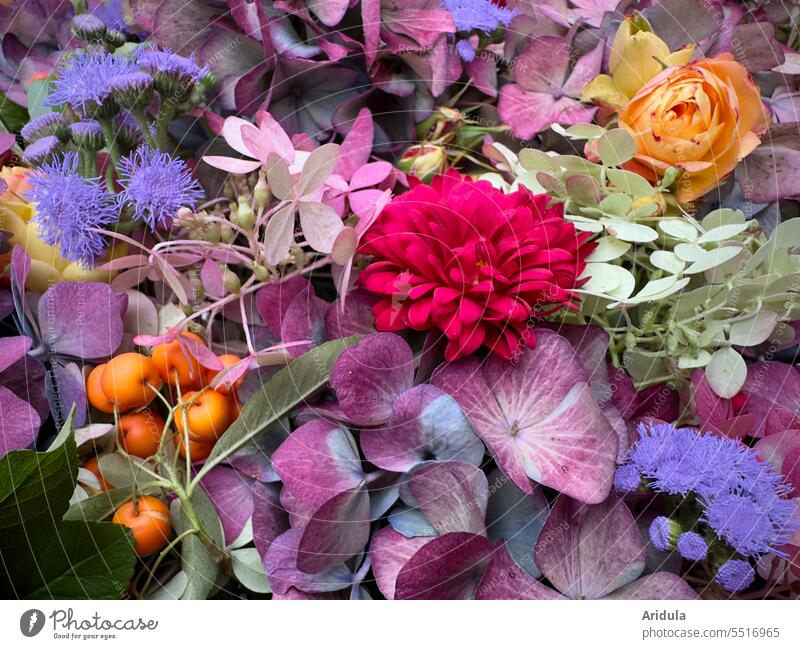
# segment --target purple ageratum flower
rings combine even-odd
[[[66,126],[66,122],[61,112],[47,112],[32,120],[20,129],[20,133],[25,141],[30,143],[44,136],[54,135]]]
[[[136,71],[136,66],[129,60],[118,55],[82,52],[71,59],[61,70],[45,103],[48,106],[70,105],[74,109],[85,113],[91,112],[108,98],[110,93],[109,82],[116,76]]]
[[[649,536],[654,547],[662,551],[668,551],[675,547],[675,543],[682,532],[680,525],[676,521],[664,516],[658,516],[652,522],[649,528]]]
[[[641,482],[641,475],[637,467],[631,464],[619,466],[615,474],[614,483],[614,489],[621,492],[633,492],[638,490]]]
[[[169,49],[160,50],[152,48],[142,47],[137,52],[137,64],[152,75],[163,74],[175,81],[187,82],[197,82],[210,72],[208,66],[199,67],[195,61],[193,53],[189,58],[175,54]]]
[[[27,197],[36,204],[36,219],[41,237],[49,245],[58,245],[64,258],[91,268],[104,251],[105,243],[102,233],[94,231],[117,221],[118,211],[115,200],[106,190],[100,178],[87,178],[78,173],[79,158],[75,152],[67,152],[64,156],[50,163],[45,164],[30,178],[31,188]]]
[[[488,32],[493,31],[501,25],[508,27],[516,12],[510,9],[496,5],[489,0],[443,0],[442,5],[453,17],[457,30],[463,32],[471,32],[475,31]]]
[[[78,14],[72,20],[72,25],[73,31],[78,38],[85,41],[89,41],[101,38],[106,33],[107,29],[105,22],[99,17],[92,14]]]
[[[112,94],[120,105],[129,108],[146,104],[150,101],[152,88],[154,83],[152,76],[144,72],[138,71],[120,75],[110,80],[109,87]]]
[[[751,564],[747,561],[734,559],[726,562],[718,569],[715,579],[726,590],[730,592],[735,592],[743,590],[750,586],[755,578],[755,572]]]
[[[681,534],[678,539],[676,544],[676,548],[682,557],[691,561],[701,561],[707,558],[708,552],[708,545],[701,535],[696,532],[688,531]]]
[[[460,32],[491,32],[501,26],[507,27],[516,14],[514,10],[498,6],[488,0],[443,0],[442,5],[452,15],[456,28]],[[469,40],[461,39],[456,42],[456,49],[460,57],[467,62],[473,61],[475,57],[475,48]]]
[[[134,210],[134,218],[144,221],[153,230],[168,223],[181,207],[194,207],[197,201],[203,197],[203,192],[184,161],[146,146],[141,146],[131,155],[122,159],[118,167],[120,183],[124,189],[119,196],[120,204],[132,203]]]
[[[702,520],[710,526],[720,538],[724,540],[739,553],[745,556],[757,556],[770,552],[779,556],[786,556],[774,548],[788,542],[797,527],[791,523],[795,510],[795,503],[790,500],[775,498],[771,503],[759,502],[744,494],[730,493],[720,495],[706,504]]]
[[[69,125],[70,136],[75,143],[88,149],[95,151],[101,149],[104,144],[104,140],[99,122],[92,120],[83,120]]]
[[[33,142],[24,150],[22,155],[23,161],[30,165],[40,165],[58,152],[61,144],[60,140],[55,135],[50,135],[41,138]]]

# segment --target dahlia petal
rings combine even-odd
[[[479,305],[472,301],[465,298],[460,302],[459,309],[459,318],[466,324],[472,324],[478,321],[484,313],[484,311]]]
[[[432,300],[430,299],[423,299],[415,302],[409,307],[407,320],[412,327],[419,330],[423,330],[429,327],[431,314]]]

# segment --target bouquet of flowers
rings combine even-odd
[[[280,1],[75,0],[17,0],[0,6],[0,323],[0,591],[5,597],[187,599],[220,597],[294,599],[797,599],[800,595],[800,208],[800,12],[778,0],[554,0],[310,0]]]

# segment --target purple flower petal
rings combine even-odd
[[[52,286],[43,294],[38,306],[38,317],[43,343],[50,352],[86,359],[106,358],[112,355],[122,341],[124,327],[122,316],[127,305],[127,296],[123,294],[117,295],[107,284],[87,282],[61,282]]]
[[[378,587],[383,595],[388,599],[395,599],[395,590],[397,577],[404,566],[416,552],[430,541],[431,537],[419,537],[407,538],[396,531],[391,526],[387,526],[373,536],[370,549],[373,571]]]
[[[47,375],[47,379],[45,383],[47,399],[57,427],[61,427],[69,414],[72,407],[75,406],[75,416],[74,425],[83,426],[86,421],[88,407],[85,386],[85,380],[80,369],[76,363],[63,364],[60,360],[53,360],[52,365],[52,372]]]
[[[371,111],[367,108],[362,108],[341,144],[334,172],[349,182],[359,168],[367,164],[372,149],[374,133],[374,126]]]
[[[285,343],[311,339],[312,344],[288,348],[289,355],[294,358],[299,357],[314,345],[318,345],[325,341],[325,315],[329,306],[327,302],[313,294],[313,290],[309,285],[309,290],[298,293],[288,306],[284,315],[281,327],[281,340]]]
[[[10,336],[0,339],[0,372],[5,370],[24,356],[31,347],[32,341],[28,336]]]
[[[745,382],[741,390],[747,397],[745,411],[755,417],[755,425],[751,434],[756,437],[763,437],[767,432],[768,416],[775,411],[785,413],[788,421],[796,421],[800,412],[800,374],[794,366],[776,361],[764,361],[750,364]]]
[[[587,373],[570,344],[563,338],[549,331],[537,330],[537,349],[525,351],[517,366],[492,356],[483,367],[476,358],[467,358],[441,368],[433,375],[432,383],[454,396],[464,410],[470,422],[488,446],[503,471],[527,494],[533,491],[532,479],[585,502],[602,502],[610,491],[614,473],[618,442],[614,431],[598,406],[589,386]]]
[[[254,509],[253,480],[234,469],[222,466],[217,466],[204,476],[200,483],[217,511],[223,528],[226,544],[232,543],[241,533],[248,521],[253,515]]]
[[[256,548],[263,560],[275,539],[289,529],[288,516],[280,505],[277,493],[277,488],[271,485],[266,485],[256,481],[252,486],[253,506],[252,521],[253,539]]]
[[[353,574],[345,564],[339,564],[321,573],[315,574],[310,574],[300,571],[297,567],[298,549],[303,533],[303,528],[293,528],[274,539],[264,557],[264,567],[269,579],[271,587],[276,594],[285,595],[291,587],[308,592],[329,592],[341,590],[351,586]]]
[[[633,581],[643,572],[645,564],[645,546],[640,532],[632,515],[623,501],[610,499],[599,505],[585,505],[562,495],[557,500],[538,538],[535,551],[536,563],[547,578],[561,593],[572,599],[598,599]]]
[[[369,496],[366,487],[362,486],[340,492],[328,500],[312,514],[305,527],[298,549],[297,565],[300,570],[311,574],[325,571],[343,562],[363,550],[369,539],[371,517]]]
[[[375,295],[362,289],[355,289],[347,294],[344,311],[341,310],[340,299],[328,306],[325,316],[325,329],[328,340],[336,339],[356,335],[366,335],[375,333],[374,318],[372,314],[372,308],[379,298]]]
[[[295,276],[281,283],[269,285],[259,290],[256,297],[256,309],[275,337],[280,335],[285,314],[294,298],[302,292],[311,290],[310,282],[305,277]]]
[[[612,600],[691,600],[700,599],[699,595],[682,579],[677,575],[667,572],[657,572],[640,578],[616,590],[604,598]]]
[[[386,425],[376,429],[364,429],[360,435],[361,447],[366,458],[378,467],[397,472],[408,471],[420,462],[430,460],[458,460],[479,466],[484,454],[483,445],[472,429],[459,406],[452,397],[432,385],[420,385],[403,392],[394,402],[394,414]]]
[[[401,495],[406,504],[418,508],[439,534],[450,532],[469,532],[481,534],[485,531],[485,518],[488,496],[488,483],[485,475],[479,468],[463,462],[448,461],[444,462],[428,462],[415,467],[409,474],[407,482],[401,486]]]
[[[408,599],[445,600],[468,599],[472,597],[486,567],[492,551],[493,545],[485,536],[463,532],[453,532],[428,540],[405,564],[397,576],[395,588],[395,599]]]
[[[491,541],[503,540],[508,551],[516,564],[533,577],[538,577],[542,574],[534,560],[534,548],[538,537],[549,513],[549,506],[541,488],[537,488],[530,494],[524,493],[506,476],[497,468],[488,476],[490,493],[487,510],[487,532]]]
[[[394,411],[394,403],[398,396],[413,385],[414,373],[413,355],[409,346],[401,337],[390,333],[380,333],[367,336],[359,343],[346,349],[339,357],[333,367],[330,382],[337,395],[342,412],[356,425],[376,425],[389,421]]]
[[[477,588],[475,595],[475,600],[552,600],[565,599],[560,593],[542,584],[519,566],[512,558],[507,546],[503,545],[493,553],[488,566]]]
[[[342,492],[362,486],[364,479],[357,447],[352,436],[347,430],[320,419],[308,422],[294,431],[272,456],[272,463],[284,484],[281,500],[286,503],[285,496],[292,501],[292,507],[287,506],[288,511],[306,516]]]
[[[34,441],[41,422],[38,414],[28,402],[21,399],[4,386],[0,386],[0,457],[11,451],[26,448]]]

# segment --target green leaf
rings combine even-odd
[[[238,418],[216,443],[212,452],[195,479],[195,483],[212,468],[290,412],[324,387],[328,381],[333,364],[344,349],[360,341],[359,335],[346,338],[330,341],[311,350],[295,360],[271,377],[251,399],[247,402]]]
[[[760,344],[767,340],[777,324],[778,318],[776,313],[767,309],[763,309],[748,318],[731,323],[728,338],[729,342],[734,345],[746,347]]]
[[[735,224],[731,224],[721,225],[708,230],[696,240],[698,244],[724,241],[732,238],[748,229],[748,223],[743,223]]]
[[[650,260],[653,265],[674,275],[679,273],[685,268],[685,262],[676,256],[673,252],[661,250],[657,250],[650,254]]]
[[[64,515],[64,520],[74,520],[101,521],[111,516],[118,507],[126,501],[131,499],[132,491],[130,487],[124,487],[107,490],[83,500],[72,504]],[[145,495],[158,492],[156,490],[149,490],[141,492]]]
[[[28,111],[22,106],[15,103],[2,93],[0,93],[0,119],[9,132],[19,132],[24,125],[29,121]]]
[[[681,218],[670,218],[668,219],[663,219],[658,222],[658,227],[667,235],[676,239],[687,242],[692,242],[696,240],[699,234],[697,228],[687,221]]]
[[[568,177],[565,182],[566,191],[570,198],[583,205],[597,205],[600,200],[600,187],[598,182],[593,177],[585,175],[576,174]]]
[[[231,564],[234,575],[244,587],[252,591],[258,593],[271,593],[271,587],[264,569],[262,561],[258,551],[254,548],[242,548],[231,552]]]
[[[623,170],[609,168],[606,172],[608,179],[620,190],[635,197],[649,197],[653,195],[655,190],[648,181],[638,174]]]
[[[54,523],[59,521],[69,506],[69,501],[73,493],[77,474],[77,452],[73,435],[66,435],[60,445],[47,452],[36,452],[29,450],[13,451],[0,458],[0,548],[10,548],[19,545],[29,546],[31,540],[48,531],[52,531]],[[61,430],[72,431],[72,413]]]
[[[742,252],[742,248],[734,245],[725,246],[708,251],[699,259],[684,270],[685,274],[693,274],[707,271],[732,259]]]
[[[136,561],[133,538],[129,530],[121,525],[80,521],[60,522],[49,536],[36,538],[36,551],[32,553],[27,549],[3,554],[3,561],[12,566],[14,573],[9,586],[17,596],[32,599],[120,599],[132,576]]]
[[[715,352],[705,370],[705,375],[711,388],[718,396],[729,399],[736,395],[741,389],[747,377],[747,370],[745,362],[741,355],[734,348],[726,347]]]
[[[43,105],[49,94],[49,79],[37,79],[32,81],[27,91],[28,101],[28,111],[31,120],[49,112],[53,112],[51,107]]]
[[[183,539],[181,546],[182,567],[188,578],[186,588],[181,597],[186,600],[199,600],[206,599],[215,586],[219,573],[219,566],[209,550],[197,534],[192,534]],[[223,548],[223,534],[219,517],[213,505],[204,491],[200,488],[196,488],[192,494],[190,502],[199,520],[201,528],[219,548]],[[182,531],[191,528],[191,523],[181,507],[181,517]]]
[[[598,139],[598,150],[600,157],[605,165],[610,166],[617,166],[626,162],[633,158],[637,151],[636,144],[632,137],[627,130],[620,128],[610,130]]]
[[[596,247],[589,257],[587,261],[592,262],[607,262],[615,260],[627,252],[631,248],[631,244],[608,236],[603,236],[596,240]]]
[[[653,229],[645,225],[616,219],[602,218],[601,222],[609,234],[623,241],[638,243],[644,243],[653,241],[658,238],[658,233]]]

